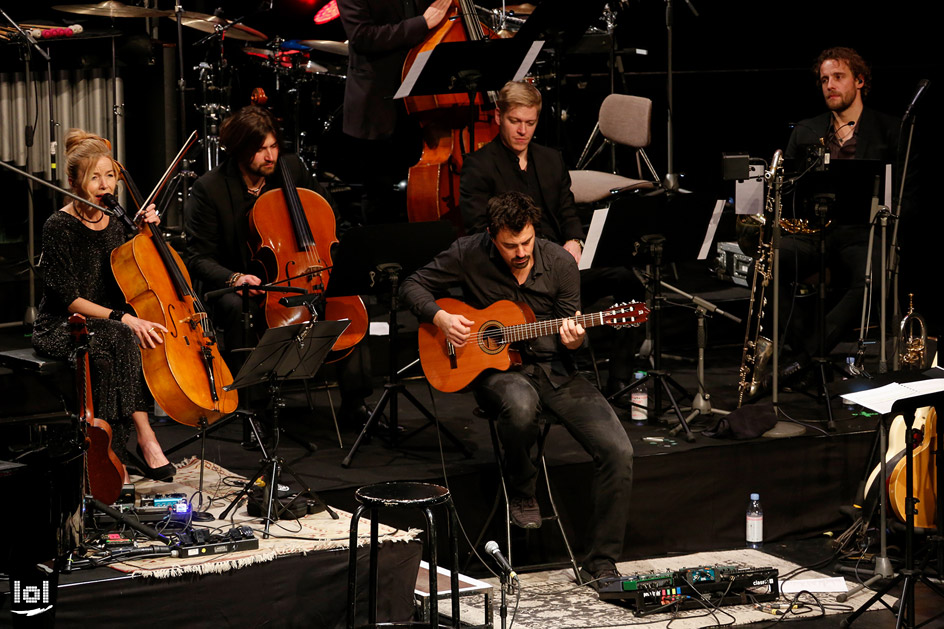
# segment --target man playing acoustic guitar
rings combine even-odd
[[[537,471],[530,453],[540,434],[538,410],[553,413],[594,460],[593,504],[583,571],[589,580],[618,576],[615,565],[623,549],[632,479],[632,445],[620,421],[601,393],[574,370],[571,352],[581,346],[586,332],[570,318],[565,318],[557,335],[539,337],[520,349],[522,364],[506,371],[486,370],[471,384],[479,407],[496,416],[505,457],[512,521],[523,528],[538,528],[542,521],[535,493]],[[524,194],[509,191],[487,202],[487,232],[463,237],[404,282],[401,296],[421,322],[435,324],[457,349],[465,345],[476,323],[461,314],[446,312],[434,300],[452,287],[460,287],[465,300],[475,308],[484,308],[502,299],[525,303],[538,321],[579,315],[580,291],[579,273],[573,257],[559,245],[535,237],[534,226],[540,222],[540,209]]]

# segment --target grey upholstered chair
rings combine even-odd
[[[659,178],[643,149],[650,144],[651,136],[651,124],[652,102],[649,98],[618,94],[611,94],[605,98],[600,108],[599,120],[575,170],[570,171],[572,183],[571,189],[578,204],[605,202],[617,195],[636,190],[654,189],[659,186]],[[609,143],[628,146],[636,149],[637,172],[642,176],[644,164],[651,179],[636,179],[611,173],[582,169]],[[601,134],[604,140],[590,156],[590,151]]]

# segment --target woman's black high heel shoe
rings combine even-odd
[[[136,451],[138,459],[138,466],[143,475],[155,481],[167,482],[172,481],[176,470],[175,466],[171,463],[166,464],[158,468],[151,468],[147,463],[140,445],[136,445]]]

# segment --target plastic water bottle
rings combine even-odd
[[[751,493],[749,503],[746,514],[746,544],[748,548],[758,549],[762,547],[763,543],[763,513],[758,493]]]
[[[633,389],[631,396],[632,407],[631,408],[631,419],[635,425],[645,425],[648,420],[648,395],[647,384]],[[646,371],[638,371],[634,373],[634,381],[640,380],[646,376]]]

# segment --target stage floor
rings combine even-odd
[[[749,493],[760,492],[765,512],[765,549],[787,548],[796,541],[846,529],[851,522],[839,509],[852,503],[857,487],[868,471],[877,418],[833,402],[837,431],[827,432],[825,406],[804,395],[783,392],[778,400],[782,420],[797,420],[804,428],[804,435],[780,439],[761,438],[743,441],[708,438],[699,432],[717,421],[717,416],[695,420],[696,439],[691,443],[669,433],[672,412],[663,415],[662,422],[638,426],[629,421],[629,411],[619,410],[635,451],[632,509],[622,560],[735,548],[744,544],[744,514]],[[339,405],[337,389],[311,388],[312,410],[302,389],[288,392],[280,423],[287,432],[279,441],[278,453],[328,504],[351,511],[355,508],[354,489],[367,484],[395,480],[426,481],[448,485],[454,497],[465,536],[474,540],[493,505],[498,482],[487,422],[473,415],[474,401],[469,393],[447,394],[432,391],[420,377],[418,364],[406,372],[408,389],[462,442],[471,455],[465,456],[431,426],[393,445],[381,433],[362,445],[347,469],[340,465],[357,436],[358,427],[341,425],[339,444],[328,398]],[[561,426],[553,426],[548,440],[547,459],[555,494],[570,540],[579,559],[589,522],[591,460]],[[713,407],[730,411],[736,407],[736,385],[740,348],[731,331],[710,339],[704,382]],[[689,392],[697,392],[693,318],[688,315],[666,332],[664,368]],[[252,475],[259,466],[259,453],[242,448],[243,427],[238,420],[215,431],[206,442],[207,459],[239,474]],[[538,563],[563,559],[563,547],[556,532],[549,526],[533,532],[516,531],[513,542],[515,564]],[[165,449],[192,435],[193,430],[167,419],[155,418],[155,429]],[[406,399],[400,399],[398,420],[407,433],[425,424],[426,420]],[[396,527],[420,526],[418,518],[407,514],[383,520]],[[385,363],[385,345],[381,338],[370,339],[375,365]],[[191,443],[171,455],[173,462],[200,453],[199,443]],[[402,343],[401,364],[408,364],[415,347],[408,334]],[[504,528],[494,522],[482,538],[504,541]],[[463,572],[475,576],[487,576],[487,569],[473,559]],[[891,624],[866,624],[878,614],[869,613],[856,626],[883,627]],[[318,449],[311,454],[291,436],[315,444]],[[645,437],[673,438],[672,444],[652,444]],[[369,403],[375,403],[383,390],[379,379]],[[460,554],[469,555],[470,541],[460,539]],[[7,345],[24,345],[23,336],[12,341],[6,333]],[[713,327],[730,327],[713,319]],[[769,396],[757,404],[770,404]]]

